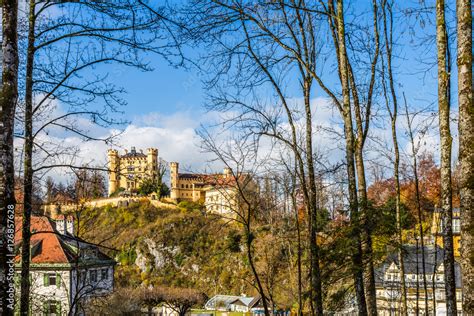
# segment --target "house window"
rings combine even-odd
[[[102,269],[101,272],[101,280],[107,280],[108,278],[108,269]]]
[[[48,273],[44,274],[44,286],[55,286],[60,287],[60,278],[58,274],[54,273]]]
[[[97,282],[97,270],[91,270],[90,273],[90,278],[91,282]]]
[[[60,301],[49,300],[44,302],[44,306],[43,307],[45,316],[57,316],[61,315],[61,305]]]

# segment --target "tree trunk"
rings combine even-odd
[[[396,124],[398,116],[398,100],[396,95],[392,68],[393,26],[393,17],[391,3],[386,9],[386,1],[383,1],[382,7],[383,21],[383,26],[387,59],[387,67],[390,90],[393,105],[391,110],[389,103],[389,97],[386,89],[385,78],[382,78],[383,82],[383,91],[385,96],[387,109],[391,118],[391,125],[392,139],[394,151],[394,175],[396,196],[395,197],[397,241],[398,247],[397,255],[398,257],[400,273],[401,297],[401,315],[408,315],[407,297],[407,293],[405,275],[405,268],[403,252],[402,226],[401,217],[401,200],[400,185],[399,168],[400,158]],[[387,8],[388,9],[390,25],[387,19]],[[382,64],[382,72],[384,68]]]
[[[456,315],[456,291],[454,271],[454,255],[452,229],[452,197],[451,164],[452,140],[450,129],[450,82],[450,75],[447,69],[449,61],[447,57],[448,46],[447,33],[445,21],[445,5],[444,0],[437,0],[436,5],[436,19],[437,31],[436,29],[438,64],[438,96],[439,118],[440,137],[441,149],[441,180],[441,204],[443,211],[443,235],[444,257],[443,259],[444,265],[446,301],[446,306],[448,315]]]
[[[358,194],[358,202],[360,209],[361,218],[360,222],[364,228],[362,234],[363,246],[362,250],[365,258],[364,272],[365,286],[365,294],[367,302],[367,311],[369,315],[376,316],[377,314],[376,292],[375,283],[375,278],[373,262],[373,255],[370,222],[368,215],[368,205],[366,185],[365,174],[365,170],[363,158],[363,151],[362,144],[358,141],[355,147],[355,160],[357,172]]]
[[[31,233],[32,195],[33,169],[32,165],[33,139],[33,132],[32,128],[33,122],[33,82],[34,44],[35,40],[34,36],[35,26],[35,0],[30,0],[29,9],[29,23],[28,36],[27,59],[26,71],[25,94],[25,109],[24,120],[25,128],[24,159],[24,184],[23,182],[24,206],[22,224],[21,279],[20,315],[28,315],[30,303],[30,243]]]
[[[309,216],[310,224],[309,228],[310,258],[311,262],[310,266],[311,270],[311,301],[315,306],[316,315],[323,316],[322,292],[320,266],[319,249],[317,242],[317,234],[318,230],[317,217],[318,208],[317,197],[317,191],[316,184],[313,152],[312,148],[313,144],[312,139],[312,117],[310,100],[311,78],[306,76],[304,84],[304,97],[306,121],[306,161],[308,168],[309,192]]]
[[[346,143],[346,156],[348,180],[349,192],[349,206],[353,230],[353,237],[354,247],[352,255],[353,273],[359,315],[367,315],[367,308],[364,287],[362,244],[361,242],[360,223],[358,204],[355,166],[354,159],[355,144],[350,101],[349,76],[345,43],[345,31],[343,9],[343,5],[342,0],[337,0],[337,18],[336,23],[338,39],[339,50],[338,63],[340,68],[340,78],[342,87],[343,105],[343,109],[344,131]]]
[[[18,0],[2,0],[2,32],[3,36],[2,43],[2,77],[0,103],[0,153],[1,157],[0,172],[0,204],[2,236],[0,254],[0,268],[3,272],[3,277],[0,292],[2,293],[1,299],[2,315],[13,315],[14,295],[14,285],[12,281],[7,281],[7,277],[13,277],[8,271],[13,267],[14,253],[13,240],[7,239],[7,232],[15,232],[14,221],[14,215],[16,203],[14,193],[14,171],[13,138],[14,118],[18,95],[18,37],[17,32]],[[11,301],[7,293],[11,293]]]
[[[394,110],[392,114],[391,126],[392,134],[392,138],[394,149],[394,174],[396,197],[395,195],[396,209],[396,227],[397,233],[398,255],[400,273],[401,285],[401,299],[402,297],[401,314],[403,315],[407,315],[407,294],[405,278],[405,269],[403,253],[402,227],[401,216],[401,211],[400,207],[401,201],[400,185],[399,172],[399,163],[400,159],[398,142],[396,129],[397,111],[397,103],[396,99],[392,97],[393,101]]]
[[[474,315],[474,242],[473,238],[474,228],[473,216],[474,212],[474,108],[472,103],[473,91],[472,62],[472,5],[471,0],[457,0],[457,50],[458,84],[459,120],[459,158],[461,171],[460,176],[461,231],[462,244],[461,251],[462,280],[463,288],[463,315]]]
[[[247,227],[246,230],[246,238],[247,258],[256,282],[258,291],[261,297],[264,310],[264,315],[266,316],[270,316],[270,310],[269,310],[266,298],[263,287],[260,280],[258,273],[254,264],[252,250],[252,234],[249,227]]]
[[[417,150],[415,147],[415,142],[411,122],[408,111],[408,107],[405,98],[405,108],[407,120],[408,129],[408,133],[410,141],[412,154],[412,166],[414,175],[415,193],[415,198],[416,206],[419,228],[418,232],[420,240],[422,267],[423,283],[425,298],[427,295],[426,267],[425,253],[424,242],[423,219],[423,215],[421,207],[421,200],[420,193],[418,172],[417,157]],[[419,282],[417,282],[417,296],[418,292]],[[417,244],[417,253],[418,251],[418,242]],[[418,299],[417,304],[418,306]]]

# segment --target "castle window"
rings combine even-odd
[[[181,184],[181,188],[184,188],[184,184]]]

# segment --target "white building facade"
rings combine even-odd
[[[73,225],[67,225],[67,218],[59,218],[55,223],[44,217],[32,217],[32,231],[42,232],[33,235],[31,241],[30,294],[30,314],[35,315],[83,315],[83,307],[88,299],[107,294],[113,291],[114,285],[114,273],[115,261],[106,255],[97,247],[73,236]],[[17,311],[19,315],[19,303],[21,263],[20,256],[17,256],[16,270],[17,274]],[[17,244],[21,243],[21,234],[15,237]]]

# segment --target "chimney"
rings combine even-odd
[[[74,236],[74,220],[73,216],[67,216],[61,215],[57,218],[56,223],[56,231],[63,235],[69,235]]]
[[[66,225],[65,216],[63,215],[59,215],[56,220],[55,222],[56,224],[56,231],[61,234],[66,234]]]
[[[71,236],[75,236],[74,223],[74,217],[71,215],[66,218],[66,229],[67,233],[71,235]]]

